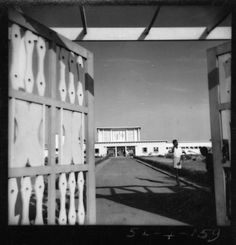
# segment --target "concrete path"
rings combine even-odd
[[[164,174],[154,170],[132,159],[122,158],[114,158],[96,173],[97,211],[97,224],[136,225],[186,225],[191,224],[191,217],[189,217],[189,210],[185,213],[183,205],[181,206],[181,203],[186,202],[183,198],[186,193],[194,193],[195,188],[184,185],[183,183],[181,187],[175,187],[176,183],[174,179]],[[176,207],[179,203],[180,207]]]

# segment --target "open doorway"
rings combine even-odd
[[[192,189],[185,186],[179,194],[170,186],[162,189],[166,194],[166,200],[170,197],[173,202],[182,195],[183,200],[187,198],[184,203],[179,199],[176,204],[182,210],[192,210],[195,214],[191,216],[193,220],[185,218],[184,211],[180,211],[184,217],[177,217],[171,213],[172,206],[164,210],[159,209],[160,213],[150,204],[146,206],[141,204],[132,206],[128,201],[136,203],[135,195],[125,195],[120,198],[125,200],[122,204],[157,214],[168,214],[167,217],[184,222],[181,224],[216,224],[216,211],[214,195],[209,192],[210,184],[207,179],[207,168],[204,158],[200,153],[200,147],[206,147],[212,155],[212,146],[209,93],[208,84],[207,50],[224,44],[226,41],[210,41],[200,42],[174,41],[172,42],[147,42],[143,43],[133,42],[98,42],[82,43],[85,47],[93,51],[95,55],[95,71],[97,75],[97,81],[95,85],[97,108],[95,119],[95,124],[99,127],[106,125],[117,127],[123,125],[132,125],[137,124],[141,126],[141,141],[151,141],[139,143],[136,153],[141,154],[142,160],[155,161],[166,169],[171,168],[171,159],[168,159],[168,150],[172,148],[172,140],[177,138],[183,151],[187,152],[186,159],[183,164],[183,173],[187,170],[185,178],[192,183],[201,186],[200,188]],[[108,167],[114,166],[118,172],[110,172],[111,176],[116,176],[112,181],[118,185],[115,179],[121,178],[119,171],[123,173],[124,169],[123,161],[115,160]],[[100,178],[98,188],[99,198],[107,198],[119,203],[115,196],[106,196],[102,191],[106,184],[101,181],[103,177],[101,171],[97,178]],[[152,183],[160,187],[165,184],[156,183],[154,177],[148,180],[148,176],[139,176],[143,186]],[[117,156],[124,156],[124,147],[117,147]],[[113,223],[115,220],[105,220],[98,216],[98,220],[105,223]],[[157,194],[150,197],[155,202],[158,195],[155,188],[153,192]],[[158,144],[157,140],[163,140],[168,142]],[[114,183],[114,190],[122,194],[122,190],[117,190]],[[200,209],[196,208],[195,204],[204,207]],[[160,196],[161,202],[165,202],[165,198]],[[178,224],[173,221],[169,220],[170,224]],[[133,171],[133,167],[126,171]],[[120,163],[121,170],[117,169]],[[189,202],[189,207],[184,205]],[[146,198],[140,197],[141,201]],[[209,189],[204,191],[205,187]],[[106,214],[106,218],[110,216]]]
[[[128,127],[140,122],[142,129],[142,139],[148,139],[136,145],[136,153],[141,152],[146,159],[150,162],[153,152],[160,154],[158,159],[163,158],[165,168],[171,163],[162,156],[161,150],[172,148],[171,139],[177,138],[184,148],[188,147],[199,152],[199,147],[208,142],[201,142],[197,145],[187,142],[197,139],[211,140],[210,130],[210,115],[207,109],[209,105],[208,95],[206,50],[221,44],[225,41],[193,42],[187,42],[188,37],[193,40],[215,37],[219,28],[209,37],[209,28],[204,29],[207,24],[200,11],[192,20],[196,24],[196,19],[200,20],[199,24],[205,27],[196,29],[187,22],[177,17],[184,15],[177,15],[173,18],[165,18],[170,10],[164,9],[161,29],[158,23],[148,35],[152,25],[145,29],[134,28],[130,35],[125,36],[125,29],[117,29],[121,39],[117,42],[109,42],[109,36],[106,28],[99,38],[105,42],[99,43],[94,39],[87,43],[83,41],[82,45],[92,51],[95,55],[95,67],[96,81],[95,85],[96,105],[95,117],[99,126],[106,122],[106,125],[113,126],[117,123]],[[134,208],[149,213],[145,220],[139,217],[132,222],[151,222],[147,217],[153,217],[154,224],[173,224],[173,218],[179,225],[192,224],[197,221],[187,220],[186,210],[191,210],[195,218],[202,217],[202,222],[198,220],[201,224],[214,224],[215,215],[214,210],[215,204],[211,203],[206,210],[192,210],[196,196],[204,197],[199,204],[209,204],[209,190],[206,196],[201,192],[196,191],[197,186],[190,190],[188,185],[184,185],[182,195],[179,195],[179,190],[173,187],[174,181],[162,176],[150,173],[146,176],[141,175],[147,170],[139,167],[138,162],[130,161],[130,166],[126,164],[126,159],[118,159],[114,167],[122,166],[110,175],[103,172],[114,181],[116,176],[120,182],[109,186],[109,191],[98,193],[98,205],[101,198],[128,206],[126,214],[131,215]],[[55,11],[60,18],[40,10],[32,11],[26,7],[25,12],[42,20],[49,25],[55,20],[59,21],[55,28],[66,25],[64,31],[69,25],[70,33],[75,24],[72,9],[69,16],[65,8]],[[86,34],[86,24],[83,20],[83,31],[72,39],[78,42],[92,36]],[[98,24],[104,25],[103,21],[97,21],[96,10],[93,24],[95,28],[90,33],[98,33]],[[190,160],[193,168],[198,168],[198,157],[196,153]],[[165,25],[173,27],[172,32],[164,31],[164,36],[160,32]],[[186,37],[181,28],[175,26],[184,24],[185,31],[192,30]],[[118,224],[125,224],[130,221],[124,217],[120,221],[118,216]],[[159,41],[163,40],[181,40],[181,35],[185,37],[185,41],[171,42]],[[96,189],[100,191],[108,188],[101,183]],[[179,8],[175,13],[191,13]],[[93,162],[93,158],[90,154],[86,161]],[[173,206],[163,205],[163,203],[178,204]],[[135,42],[146,39],[153,42]],[[161,8],[157,8],[155,12],[156,17]],[[146,13],[151,13],[153,9],[148,8]],[[127,182],[133,178],[138,182]],[[138,11],[134,11],[135,21]],[[89,152],[94,152],[90,144]],[[180,216],[176,215],[181,207]],[[108,24],[116,26],[118,22]],[[143,14],[143,10],[139,10],[139,14]],[[126,20],[118,15],[118,19]],[[201,165],[202,171],[206,165]],[[111,219],[108,224],[114,224]],[[124,150],[119,147],[120,153]],[[70,20],[74,23],[66,23]],[[186,202],[190,206],[185,206]],[[92,134],[90,129],[92,142]]]

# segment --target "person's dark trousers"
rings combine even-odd
[[[180,186],[179,177],[179,169],[177,168],[175,169],[176,173],[176,180],[177,186]]]

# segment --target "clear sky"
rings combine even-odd
[[[95,93],[95,127],[132,126],[141,126],[141,140],[171,140],[175,137],[181,141],[193,141],[210,140],[210,134],[209,106],[208,95],[206,50],[223,42],[217,41],[184,41],[178,42],[171,41],[167,42],[83,42],[82,45],[94,53]]]

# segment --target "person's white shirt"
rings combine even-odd
[[[181,161],[182,149],[179,147],[176,148],[175,146],[173,149],[173,158],[174,168],[182,169],[180,168],[182,168]]]

